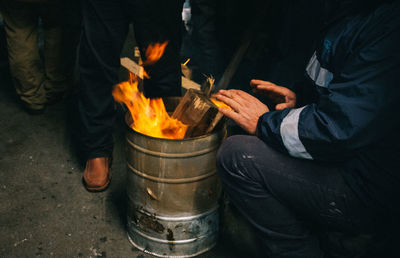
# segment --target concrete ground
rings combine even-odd
[[[0,257],[136,257],[140,258],[152,257],[134,248],[127,239],[125,224],[125,184],[124,129],[116,130],[115,135],[116,144],[114,156],[112,185],[105,193],[88,193],[80,183],[83,169],[76,158],[72,145],[67,116],[68,100],[49,107],[43,115],[31,116],[22,110],[16,99],[6,66],[2,66],[0,80],[0,169],[2,177],[0,184]],[[219,243],[215,248],[200,257],[235,257],[231,248]]]
[[[134,248],[128,240],[126,230],[126,218],[125,183],[126,169],[125,165],[124,140],[125,127],[120,116],[115,129],[115,145],[113,167],[113,179],[108,191],[101,193],[90,193],[85,190],[81,182],[83,168],[76,155],[71,134],[71,118],[77,114],[72,111],[74,104],[74,96],[65,99],[61,102],[48,107],[44,114],[32,116],[26,113],[19,104],[12,84],[4,52],[4,45],[0,45],[0,167],[1,174],[0,189],[0,257],[135,257],[140,258],[153,257]],[[230,226],[223,229],[220,239],[216,247],[198,257],[241,257],[252,256],[253,251],[247,249],[252,243],[252,235],[246,231],[247,227],[241,227],[236,215],[229,211],[223,216]],[[124,49],[126,53],[132,49]],[[232,234],[238,237],[232,239]]]

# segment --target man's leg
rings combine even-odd
[[[45,79],[44,74],[41,68],[41,63],[39,55],[37,32],[38,22],[38,5],[23,3],[15,1],[3,1],[2,4],[6,35],[10,69],[16,91],[22,102],[29,112],[40,112],[44,109],[46,100],[45,96],[44,83]]]
[[[113,147],[112,130],[114,119],[114,102],[112,96],[112,88],[118,81],[118,73],[120,66],[120,54],[127,32],[128,24],[123,18],[120,1],[111,1],[105,0],[101,1],[85,0],[82,3],[82,14],[83,30],[79,54],[79,60],[81,93],[79,101],[80,116],[82,124],[81,137],[82,149],[86,159],[111,156]]]
[[[70,38],[66,38],[66,26],[63,26],[66,17],[65,12],[62,8],[61,2],[57,2],[53,3],[46,3],[41,5],[41,10],[40,15],[43,22],[44,36],[44,63],[46,79],[45,86],[47,100],[51,103],[58,101],[68,90],[71,86],[71,80],[74,63],[76,55],[75,56],[77,45],[77,35],[69,34]],[[76,39],[73,38],[75,35]]]
[[[84,179],[88,190],[96,191],[105,189],[109,182],[109,171],[107,167],[111,164],[109,158],[112,154],[113,148],[113,143],[112,132],[114,120],[114,101],[112,97],[112,88],[118,81],[118,73],[120,66],[120,53],[127,34],[128,23],[124,17],[121,1],[97,0],[84,0],[81,2],[83,30],[79,54],[80,81],[81,87],[80,98],[78,103],[80,122],[80,138],[81,150],[84,157],[87,161],[84,173]]]
[[[323,256],[317,237],[313,233],[310,224],[332,230],[339,231],[359,232],[362,227],[366,230],[373,225],[371,212],[365,208],[348,187],[340,174],[341,169],[311,161],[296,159],[278,152],[269,147],[256,136],[234,136],[227,139],[220,149],[218,155],[218,168],[222,182],[232,202],[249,222],[259,231],[263,245],[262,248],[269,257],[305,257],[310,258]]]
[[[181,37],[181,29],[182,21],[181,14],[183,6],[183,0],[157,1],[159,0],[128,0],[126,9],[133,22],[136,40],[143,54],[149,44],[168,41],[168,44],[162,57],[154,64],[144,67],[151,78],[144,79],[144,92],[146,97],[153,98],[171,96],[181,96],[181,68],[180,59]]]
[[[199,64],[200,72],[208,76],[212,75],[214,77],[218,80],[222,72],[222,65],[221,63],[222,59],[219,44],[217,37],[217,11],[218,1],[214,0],[190,0],[191,8],[191,18],[193,29],[193,39],[199,48],[201,54],[199,56]]]

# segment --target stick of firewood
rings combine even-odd
[[[207,80],[208,84],[206,86],[206,93],[200,90],[200,85],[182,76],[182,86],[187,89],[186,93],[179,103],[172,115],[172,117],[176,118],[189,126],[184,138],[190,138],[210,133],[216,126],[223,116],[222,114],[218,112],[218,107],[209,99],[209,93],[213,86],[213,79]],[[121,58],[121,65],[131,72],[135,74],[140,78],[143,78],[144,69],[135,62],[128,58]]]
[[[211,95],[211,93],[214,87],[215,79],[211,76],[212,77],[207,77],[206,80],[202,86],[202,90],[205,94],[206,96],[210,97]]]
[[[127,57],[123,58],[121,58],[120,61],[121,65],[127,69],[127,70],[136,75],[141,79],[143,79],[144,75],[144,68],[129,58]]]
[[[223,116],[218,110],[218,108],[210,99],[204,92],[197,90],[193,89],[189,89],[181,100],[173,113],[172,117],[177,119],[189,126],[185,134],[185,138],[189,138],[207,134],[211,132],[219,122]]]
[[[121,65],[127,69],[129,71],[138,76],[138,78],[143,79],[144,75],[144,68],[129,58],[127,57],[125,57],[120,59]],[[200,90],[201,86],[198,84],[182,76],[182,87],[186,89],[186,90],[191,89],[196,89]]]

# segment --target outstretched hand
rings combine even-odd
[[[243,91],[239,90],[235,90],[221,90],[214,96],[219,100],[223,102],[232,108],[232,110],[221,107],[220,106],[219,110],[222,114],[232,119],[241,127],[246,131],[251,134],[255,134],[259,117],[265,113],[269,111],[268,107],[256,98],[249,94]]]
[[[265,95],[273,100],[277,104],[275,107],[276,110],[282,110],[286,108],[294,108],[296,104],[296,94],[292,91],[285,87],[279,86],[273,83],[267,81],[257,80],[251,80],[250,83],[254,93]]]

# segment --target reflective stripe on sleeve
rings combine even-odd
[[[280,128],[280,133],[285,147],[288,151],[291,156],[299,158],[308,159],[313,159],[311,155],[307,152],[299,137],[298,131],[298,127],[300,114],[306,106],[300,108],[291,110],[282,121]]]
[[[314,53],[309,62],[306,68],[306,71],[309,77],[313,80],[316,85],[321,87],[328,88],[328,86],[332,80],[333,78],[333,74],[328,70],[322,67],[321,66],[319,61],[318,61],[316,53]]]

